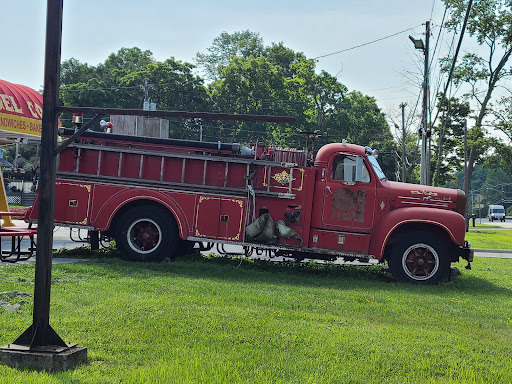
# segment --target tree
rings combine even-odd
[[[469,15],[467,29],[470,35],[475,38],[479,45],[486,49],[486,56],[481,56],[475,53],[469,53],[464,56],[460,64],[455,68],[453,78],[456,84],[464,83],[469,85],[470,90],[467,96],[476,102],[476,113],[474,127],[470,129],[469,135],[472,139],[469,144],[468,172],[464,189],[467,193],[475,164],[485,152],[485,145],[489,144],[485,139],[484,119],[488,116],[491,108],[491,100],[498,83],[511,74],[506,65],[512,53],[512,3],[508,0],[475,0]],[[444,0],[445,6],[451,13],[451,17],[447,25],[455,31],[463,22],[467,7],[467,0]]]
[[[318,75],[316,71],[314,60],[306,60],[292,65],[294,72],[295,72],[291,80],[297,94],[309,107],[305,112],[307,118],[306,122],[314,124],[309,130],[315,130],[322,136],[319,142],[330,142],[327,133],[328,128],[327,121],[328,116],[333,113],[343,99],[344,95],[348,90],[344,85],[338,82],[337,78],[322,70]]]
[[[307,61],[306,56],[301,52],[296,52],[289,48],[285,47],[283,43],[281,42],[277,44],[273,43],[270,47],[266,47],[263,54],[271,63],[278,66],[282,69],[284,76],[292,78],[296,73],[297,66],[296,65]]]
[[[149,93],[152,101],[156,103],[160,110],[206,111],[209,104],[209,96],[201,78],[193,75],[192,71],[194,67],[191,63],[184,63],[171,58],[163,62],[155,62],[142,67],[118,79],[119,89],[116,101],[120,108],[141,108],[143,92],[141,86],[147,82],[151,87]],[[189,139],[193,133],[185,129],[185,120],[170,120],[170,133],[172,137]],[[126,104],[130,99],[132,105]]]
[[[90,66],[86,63],[82,63],[75,58],[71,58],[64,61],[61,65],[60,81],[60,85],[63,86],[71,84],[82,83],[87,82],[91,78],[96,77],[96,68]]]
[[[512,97],[503,97],[500,101],[497,108],[495,108],[493,112],[496,119],[492,125],[494,129],[501,131],[506,137],[505,142],[496,140],[494,146],[495,152],[491,155],[487,161],[488,165],[496,169],[500,169],[512,175],[512,146],[511,148],[512,140]]]
[[[292,115],[297,117],[297,123],[292,127],[273,124],[222,122],[216,131],[223,137],[238,141],[253,142],[257,140],[271,144],[292,147],[298,147],[304,144],[306,138],[298,133],[302,131],[316,132],[321,136],[316,146],[345,139],[361,145],[373,145],[384,151],[394,152],[394,142],[384,116],[376,104],[375,99],[363,95],[359,92],[351,92],[333,76],[324,71],[317,73],[315,62],[279,43],[266,48],[260,57],[251,56],[247,58],[233,56],[228,64],[218,68],[218,79],[209,85],[209,89],[213,106],[216,111],[239,113],[283,115]],[[394,154],[391,162],[394,164]]]
[[[35,145],[31,144],[26,144],[20,143],[18,146],[19,151],[18,154],[18,162],[17,166],[21,169],[35,169],[38,164],[38,160],[36,156],[37,150]],[[3,152],[3,157],[12,164],[15,164],[16,149],[16,145],[14,144],[12,145],[7,145],[2,148]]]
[[[247,59],[235,57],[224,67],[219,67],[219,79],[210,85],[210,93],[214,109],[219,112],[253,114],[287,115],[290,111],[289,97],[286,80],[280,67],[272,64],[264,57],[251,57]],[[278,128],[273,124],[257,122],[223,122],[218,133],[223,137],[230,137],[239,141],[252,142],[256,140],[282,144],[289,138],[292,128]]]
[[[110,54],[103,64],[99,64],[97,67],[97,71],[100,78],[108,83],[109,81],[119,77],[123,74],[127,74],[133,72],[138,71],[150,64],[155,63],[155,59],[154,59],[151,51],[147,50],[143,51],[137,47],[131,48],[122,48],[116,53]]]
[[[212,45],[207,49],[208,53],[203,53],[197,52],[195,60],[198,66],[204,73],[207,79],[212,80],[217,80],[219,75],[218,70],[222,67],[227,66],[233,57],[249,59],[251,56],[256,57],[261,56],[264,50],[263,41],[259,34],[248,30],[231,33],[223,32],[213,40]]]
[[[147,82],[151,88],[149,92],[151,99],[157,104],[159,109],[166,109],[194,111],[203,111],[207,109],[209,98],[202,79],[192,74],[194,67],[191,63],[184,63],[171,58],[163,62],[155,62],[150,51],[143,51],[138,48],[122,48],[116,54],[112,54],[101,64],[95,67],[80,63],[74,59],[66,61],[66,82],[61,88],[61,102],[67,106],[90,106],[110,108],[126,108],[141,109],[144,97],[144,92],[142,85]],[[187,138],[188,131],[184,130],[184,120],[170,120],[170,128],[174,137],[181,138]]]
[[[439,186],[445,184],[454,177],[455,172],[463,168],[463,164],[460,159],[464,159],[464,129],[465,121],[470,112],[469,102],[461,102],[456,97],[449,100],[440,98],[438,105],[441,117],[439,125],[433,128],[433,134],[438,137],[437,143],[434,147],[435,155],[432,159],[435,165],[433,176],[433,185]]]

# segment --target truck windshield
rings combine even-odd
[[[386,177],[379,164],[375,155],[369,155],[368,158],[377,176],[380,180],[385,179],[386,179]]]

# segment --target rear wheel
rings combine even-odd
[[[440,240],[437,236],[424,233],[425,232],[416,232],[407,235],[393,247],[389,260],[389,266],[394,276],[402,281],[417,284],[437,284],[446,278],[450,269],[450,259],[448,254],[449,244]]]
[[[163,209],[152,206],[145,205],[132,208],[123,214],[119,219],[115,238],[117,247],[120,252],[122,258],[126,260],[142,262],[161,261],[167,257],[171,259],[175,257],[177,248],[179,244],[179,239],[176,222],[170,213]]]

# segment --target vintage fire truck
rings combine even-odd
[[[202,142],[119,135],[87,131],[58,155],[55,200],[55,221],[57,225],[87,229],[113,238],[122,258],[135,261],[160,261],[184,253],[195,243],[241,245],[246,250],[265,250],[273,255],[302,259],[334,260],[338,259],[387,262],[394,276],[403,281],[420,284],[435,284],[448,277],[451,263],[463,258],[471,263],[473,255],[465,236],[465,214],[466,198],[463,191],[389,181],[381,170],[375,154],[370,148],[346,143],[334,143],[323,146],[312,160],[306,151],[273,148],[257,145],[251,148],[218,142]],[[25,220],[37,221],[37,200]],[[62,130],[60,135],[71,136],[73,130]]]

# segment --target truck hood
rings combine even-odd
[[[428,207],[456,211],[464,216],[466,197],[463,191],[454,189],[404,183],[388,181],[390,204],[392,209],[408,207]]]

